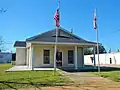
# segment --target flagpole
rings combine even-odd
[[[54,60],[54,73],[55,75],[56,67],[56,58],[57,50],[57,46],[58,38],[57,40],[58,36],[58,27],[56,27],[56,36],[55,43],[55,47]]]
[[[98,31],[97,18],[96,14],[97,12],[95,8],[95,20],[96,18],[95,23],[96,34],[97,46],[97,50],[98,62],[98,72],[100,72],[100,66],[99,53],[99,35]]]
[[[55,76],[56,66],[56,55],[57,51],[56,53],[57,49],[57,27],[56,30],[56,37],[54,49],[54,74]]]
[[[97,49],[98,61],[98,72],[100,72],[100,66],[99,53],[99,39],[98,35],[99,37],[98,32],[98,26],[96,29],[96,33],[97,45]]]
[[[54,55],[54,74],[55,76],[56,68],[56,60],[57,48],[58,36],[58,31],[59,27],[57,25],[56,28],[56,37],[55,42]],[[58,10],[60,10],[60,0],[58,0]],[[60,24],[60,21],[59,22]]]

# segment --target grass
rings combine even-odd
[[[103,72],[97,73],[99,72],[93,72],[93,74],[95,74],[105,78],[108,78],[114,81],[119,82],[120,82],[120,71],[109,71],[107,72]]]
[[[5,70],[13,66],[9,64],[0,64],[0,90],[2,89],[9,88],[17,89],[19,88],[34,87],[39,87],[43,85],[47,85],[48,86],[52,85],[56,85],[56,82],[59,86],[62,82],[62,84],[66,84],[67,83],[71,81],[67,78],[66,78],[57,72],[56,72],[54,77],[53,71],[30,71],[14,72],[5,72]]]

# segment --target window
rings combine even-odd
[[[73,50],[68,50],[68,64],[74,64],[74,55]]]
[[[50,64],[50,50],[44,50],[44,64]]]

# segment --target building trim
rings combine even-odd
[[[58,42],[55,44],[63,45],[61,44],[66,45],[84,45],[93,46],[97,46],[97,44],[87,43],[66,43],[62,42]],[[54,44],[56,43],[54,42],[40,42],[34,41],[30,41],[31,43],[40,44]]]
[[[15,46],[15,48],[25,48],[27,47],[23,47]]]

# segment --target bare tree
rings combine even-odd
[[[84,50],[84,54],[87,55],[94,54],[94,50],[91,48],[87,48]],[[105,48],[101,43],[99,46],[99,52],[100,54],[105,53],[107,53]],[[95,52],[97,55],[97,47],[95,47]]]

